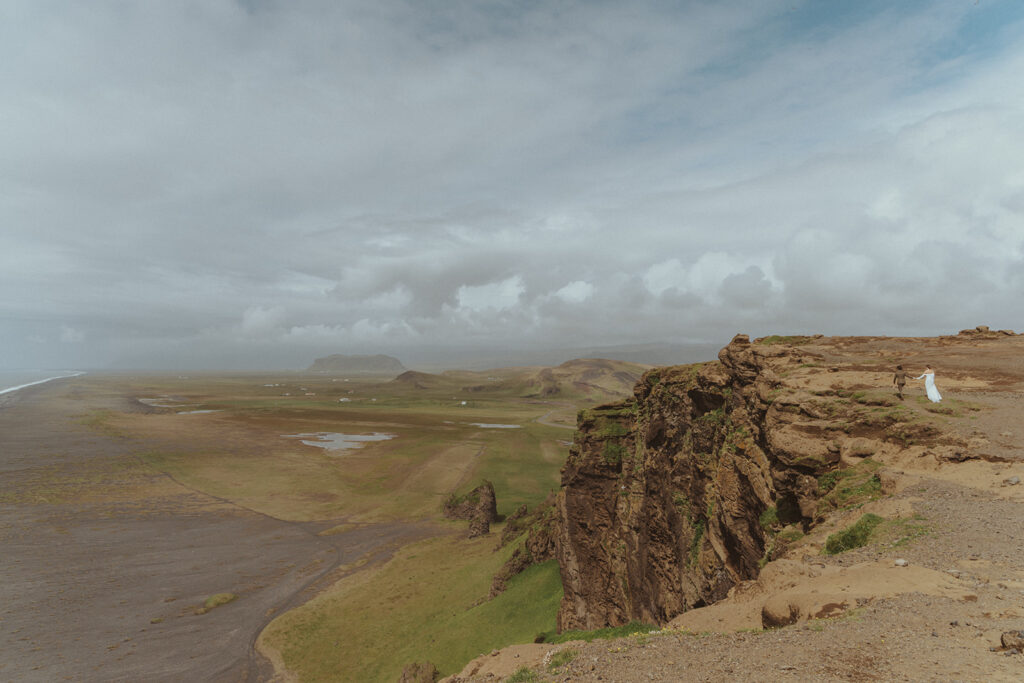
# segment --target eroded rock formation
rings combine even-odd
[[[508,580],[533,565],[553,559],[555,555],[558,518],[554,493],[532,511],[528,511],[527,506],[523,505],[507,519],[497,550],[522,537],[522,540],[509,559],[493,578],[489,599],[504,591]]]
[[[562,474],[562,488],[556,502],[559,519],[556,551],[565,592],[558,618],[559,629],[591,629],[638,620],[661,625],[685,611],[721,600],[736,583],[755,577],[765,556],[768,537],[765,520],[809,528],[818,519],[822,475],[837,467],[842,457],[859,458],[888,443],[922,442],[935,437],[925,426],[902,423],[900,408],[890,396],[854,391],[829,378],[839,378],[843,370],[820,352],[802,346],[812,338],[767,339],[754,343],[740,334],[719,355],[719,362],[650,370],[641,378],[631,399],[580,412],[576,437]]]
[[[469,524],[468,538],[473,538],[484,535],[489,534],[490,524],[498,520],[495,491],[492,483],[485,480],[482,484],[463,496],[459,497],[453,495],[446,500],[443,506],[443,513],[446,518],[468,520]]]

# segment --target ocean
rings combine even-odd
[[[66,370],[34,371],[29,370],[19,371],[0,371],[0,395],[10,393],[26,387],[56,379],[81,375],[86,373],[80,371]]]

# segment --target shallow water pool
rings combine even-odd
[[[361,448],[368,442],[382,441],[395,438],[394,434],[381,433],[363,434],[349,434],[325,432],[288,435],[281,435],[285,438],[300,439],[304,444],[321,448],[330,451],[347,450]]]

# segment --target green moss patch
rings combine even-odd
[[[554,653],[550,658],[548,665],[548,670],[553,672],[559,668],[568,664],[574,660],[578,656],[579,652],[574,649],[566,649]]]
[[[779,524],[780,522],[778,515],[778,511],[776,506],[772,506],[768,508],[760,515],[759,520],[761,527],[766,530],[770,530]]]
[[[818,477],[818,490],[822,497],[818,505],[819,515],[833,509],[851,508],[882,497],[881,481],[876,471],[882,466],[868,458],[851,468],[833,470]]]
[[[216,608],[234,601],[239,597],[235,594],[231,593],[218,593],[206,599],[203,605],[194,610],[195,614],[200,615],[204,614]]]
[[[803,345],[810,342],[812,338],[805,336],[793,336],[771,335],[754,341],[755,344],[770,345],[782,344],[795,345]]]
[[[509,677],[505,679],[503,683],[533,683],[541,681],[539,674],[530,668],[525,666],[524,666],[517,670]]]
[[[870,538],[873,531],[885,520],[881,517],[871,513],[867,513],[851,526],[844,530],[833,534],[828,537],[823,552],[828,555],[832,555],[866,545]]]
[[[542,634],[543,642],[552,643],[562,643],[576,640],[591,641],[599,639],[612,639],[626,637],[631,635],[649,633],[659,630],[657,626],[647,624],[637,621],[633,621],[625,625],[616,627],[609,627],[587,631],[575,630],[565,631],[561,633],[548,633]]]

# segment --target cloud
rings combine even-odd
[[[83,331],[64,325],[60,329],[60,342],[67,344],[80,344],[86,339]]]
[[[577,280],[567,284],[553,294],[563,301],[570,304],[576,304],[584,302],[592,296],[594,292],[594,287],[591,283],[581,280]]]
[[[818,3],[446,3],[429,7],[400,0],[335,3],[198,1],[173,4],[23,3],[0,28],[0,114],[7,134],[0,141],[0,225],[0,281],[0,331],[17,364],[61,364],[70,345],[91,363],[305,366],[311,353],[470,343],[528,348],[688,339],[724,343],[734,332],[941,333],[980,323],[1011,328],[1024,311],[1016,296],[1024,277],[1024,183],[1017,152],[1024,144],[1024,51],[1017,40],[1024,12],[1013,2],[857,3],[822,13]],[[65,325],[74,344],[33,344]]]

